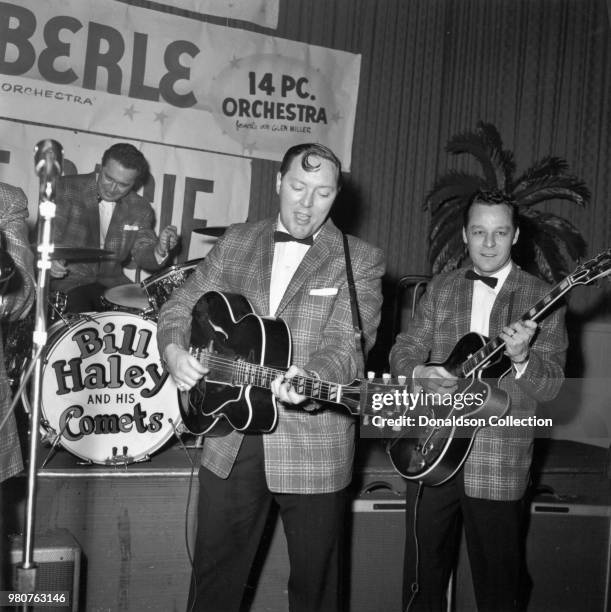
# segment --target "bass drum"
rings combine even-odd
[[[51,327],[43,364],[41,409],[45,427],[53,434],[59,435],[59,442],[67,451],[88,462],[109,465],[122,465],[147,459],[170,439],[181,423],[176,387],[168,373],[162,366],[156,342],[156,323],[131,313],[112,313],[82,315],[66,324],[60,321]]]

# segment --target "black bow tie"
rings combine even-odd
[[[480,275],[473,270],[470,269],[465,272],[465,278],[469,280],[479,280],[481,281],[490,287],[494,289],[496,287],[498,280],[497,278],[490,276],[486,276]]]
[[[292,235],[286,232],[278,231],[274,231],[274,242],[295,242],[306,245],[311,246],[313,243],[313,236],[309,236],[301,239],[293,237]]]

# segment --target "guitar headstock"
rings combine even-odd
[[[368,372],[368,378],[361,383],[360,406],[360,413],[364,416],[370,416],[381,415],[388,419],[403,413],[407,410],[409,402],[407,395],[409,390],[405,376],[400,376],[393,378],[388,374],[383,374],[382,378],[376,378],[372,372]]]
[[[587,284],[611,274],[611,247],[600,253],[595,257],[579,265],[573,273],[569,277],[572,284]]]
[[[374,374],[369,371],[367,379],[354,381],[351,385],[342,385],[341,403],[347,406],[352,414],[366,416],[381,414],[388,417],[401,414],[405,409],[402,405],[406,399],[404,394],[409,392],[406,382],[406,376],[400,376],[395,379],[386,374],[381,378],[375,378]]]

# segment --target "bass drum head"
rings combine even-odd
[[[168,373],[162,366],[156,342],[156,323],[131,313],[94,313],[67,326],[63,323],[55,324],[50,330],[50,339],[43,363],[41,410],[49,428],[60,435],[60,443],[66,450],[87,461],[100,464],[120,465],[146,459],[169,440],[180,423],[180,416],[176,387]]]

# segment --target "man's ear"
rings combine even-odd
[[[517,227],[512,243],[512,245],[514,245],[516,244],[519,237],[520,230]]]
[[[280,172],[277,173],[276,182],[276,193],[279,194],[280,190],[281,183],[282,177]]]
[[[462,237],[464,244],[467,244],[467,240],[466,231],[464,227],[462,229]]]

